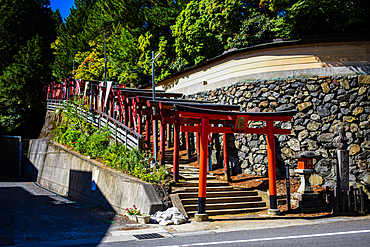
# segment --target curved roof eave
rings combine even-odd
[[[183,70],[174,73],[169,77],[155,84],[158,86],[165,85],[170,82],[177,78],[181,78],[183,74],[191,72],[193,70],[195,70],[207,65],[223,59],[228,57],[247,52],[269,48],[273,48],[289,46],[294,45],[315,44],[320,43],[343,42],[358,41],[370,40],[370,33],[359,33],[353,34],[347,33],[349,34],[338,34],[334,36],[310,36],[306,38],[287,40],[276,40],[271,42],[265,43],[243,48],[237,49],[233,49],[225,52],[212,58],[210,58],[199,63],[199,64],[184,68]]]

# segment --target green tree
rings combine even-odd
[[[162,55],[157,62],[156,71],[157,81],[169,75],[172,72],[171,63],[176,54],[173,47],[174,41],[170,27],[174,22],[178,14],[188,1],[173,1],[161,0],[147,1],[149,0],[139,1],[98,0],[95,5],[84,32],[85,36],[92,45],[88,53],[84,53],[86,57],[91,56],[93,52],[98,56],[94,61],[95,68],[103,66],[104,56],[104,42],[103,35],[106,34],[106,53],[109,57],[108,64],[109,68],[107,78],[111,80],[118,80],[127,84],[136,85],[148,83],[151,77],[151,51],[162,52]],[[78,73],[84,70],[92,75],[87,69],[80,67],[77,72],[80,77],[85,77],[84,73]],[[96,76],[95,80],[100,80],[104,79],[104,73],[99,72]],[[80,59],[83,51],[79,51],[78,55]],[[87,66],[86,62],[83,66]]]
[[[42,97],[43,84],[42,81],[50,80],[50,72],[48,68],[44,66],[42,56],[40,37],[37,36],[29,41],[28,41],[26,45],[21,47],[19,53],[14,57],[14,62],[4,69],[3,73],[0,77],[0,133],[10,132],[22,124],[28,121],[39,112],[43,110]]]
[[[267,16],[262,14],[263,15],[257,15],[247,19],[243,21],[238,33],[228,39],[227,48],[241,48],[250,46],[258,44],[263,42],[268,39],[274,38],[273,25],[273,19],[271,19]]]
[[[242,24],[243,20],[247,19],[258,5],[257,1],[228,0],[224,1],[203,0],[201,1],[191,1],[183,11],[179,15],[176,20],[176,23],[173,27],[173,36],[176,38],[175,43],[176,51],[178,55],[186,65],[190,65],[197,64],[205,59],[218,55],[228,48],[227,44],[227,40],[238,32]]]
[[[17,134],[23,134],[22,130],[31,134],[31,130],[34,125],[38,113],[42,112],[43,86],[52,79],[50,65],[53,60],[53,56],[49,45],[56,39],[56,27],[61,20],[59,12],[53,12],[48,6],[50,1],[37,0],[33,1],[21,0],[17,1],[17,4],[10,0],[0,0],[0,14],[1,18],[0,33],[0,73],[0,133],[8,133],[12,131]]]
[[[75,0],[75,4],[76,8],[72,7],[69,15],[65,21],[65,23],[60,23],[58,30],[58,37],[52,45],[54,51],[55,59],[52,67],[53,69],[53,73],[56,77],[63,78],[70,77],[73,71],[73,67],[78,68],[76,67],[84,61],[75,61],[75,55],[79,52],[83,52],[90,51],[89,40],[85,33],[89,19],[93,12],[95,6],[96,0]]]
[[[0,72],[11,63],[15,60],[15,56],[19,52],[19,47],[26,45],[28,41],[35,37],[36,34],[42,38],[42,46],[43,52],[49,49],[50,43],[55,40],[55,29],[58,24],[58,13],[55,13],[48,7],[50,4],[48,0],[36,0],[32,1],[26,0],[0,0],[0,61]],[[52,58],[50,53],[50,55],[44,58],[51,60]]]
[[[274,9],[279,13],[275,24],[277,33],[281,37],[285,37],[289,38],[296,37],[302,37],[306,35],[312,35],[336,33],[363,32],[368,32],[369,28],[370,20],[367,16],[370,10],[370,2],[366,0],[294,0],[285,5],[280,5],[285,8],[276,10],[280,6],[274,2],[270,2],[270,9]]]

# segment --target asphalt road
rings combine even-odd
[[[311,246],[370,246],[370,220],[365,220],[353,220],[335,221],[328,223],[289,227],[266,229],[216,233],[204,233],[200,235],[194,233],[175,236],[171,238],[154,239],[148,240],[126,241],[121,241],[99,244],[100,247],[111,246],[158,246],[162,247],[203,246],[228,246],[232,247],[243,246]]]
[[[134,224],[125,216],[116,215],[115,213],[93,208],[39,187],[37,184],[20,180],[0,179],[0,245],[31,246],[136,246],[370,246],[370,217],[333,217],[306,219],[263,218],[247,216],[243,219],[230,219],[199,223],[193,222],[178,226],[160,227],[156,225],[142,225]],[[142,240],[138,240],[141,237],[156,237],[161,237]]]

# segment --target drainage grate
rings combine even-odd
[[[152,233],[154,234],[149,234],[133,235],[133,236],[140,240],[145,239],[151,239],[160,238],[164,238],[163,236],[157,233]]]

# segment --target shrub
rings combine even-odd
[[[152,183],[161,181],[166,178],[166,171],[162,168],[150,168],[150,157],[146,157],[145,153],[135,149],[128,149],[124,144],[116,143],[112,140],[112,135],[107,128],[101,128],[99,129],[88,123],[79,115],[78,105],[78,101],[71,104],[66,104],[64,110],[59,112],[59,120],[58,126],[54,131],[54,140],[69,147],[82,154],[91,158],[95,158],[103,162],[110,167],[141,179]]]

